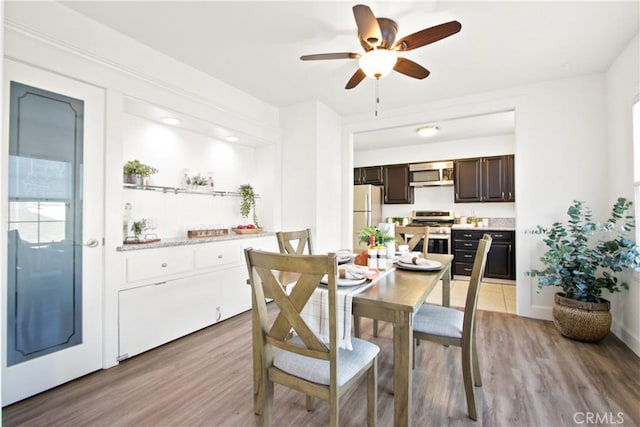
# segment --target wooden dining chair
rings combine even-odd
[[[475,329],[476,309],[480,287],[492,238],[486,233],[479,242],[471,274],[464,311],[440,306],[425,304],[420,307],[416,313],[413,320],[414,338],[414,354],[417,340],[426,340],[442,344],[461,347],[462,351],[462,370],[469,417],[473,420],[477,420],[477,413],[474,386],[482,386],[475,336]]]
[[[428,250],[428,244],[429,234],[427,225],[423,227],[405,226],[395,226],[395,236],[396,244],[407,244],[409,248],[409,251],[413,251],[421,240],[423,241],[422,255],[426,257]],[[378,337],[378,319],[373,319],[373,336]],[[354,320],[359,329],[359,319]]]
[[[303,255],[306,248],[309,255],[315,254],[314,253],[310,228],[305,230],[293,231],[282,231],[276,232],[277,239],[280,253],[287,254],[292,254]]]
[[[371,342],[352,337],[352,351],[338,347],[336,295],[337,291],[337,261],[334,252],[327,255],[288,255],[255,250],[248,248],[245,253],[252,293],[253,310],[257,310],[257,323],[254,319],[253,352],[261,362],[254,367],[254,378],[261,378],[257,383],[263,399],[260,404],[262,425],[271,425],[274,387],[273,383],[277,383],[304,393],[307,397],[307,409],[312,410],[314,397],[328,401],[330,408],[330,426],[339,425],[339,398],[364,375],[368,377],[367,396],[367,423],[370,427],[376,424],[377,412],[377,362],[379,347]],[[329,343],[323,342],[306,324],[300,313],[325,274],[328,275]],[[274,320],[268,313],[265,298],[272,298],[278,313]],[[294,278],[298,279],[290,294],[286,292],[288,282]]]
[[[396,244],[407,244],[409,247],[409,251],[413,251],[420,242],[423,241],[422,253],[425,257],[428,252],[428,244],[429,232],[427,226],[422,227],[406,226],[397,226],[395,229]]]

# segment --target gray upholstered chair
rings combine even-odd
[[[276,233],[280,253],[287,254],[296,254],[300,255],[304,254],[306,248],[309,255],[314,254],[310,229],[303,229],[305,230],[293,231],[280,231]]]
[[[260,378],[257,382],[262,400],[257,407],[262,413],[262,425],[271,425],[274,382],[307,394],[307,410],[312,410],[314,397],[328,401],[330,406],[330,426],[339,425],[339,398],[364,375],[368,376],[367,399],[367,422],[369,426],[375,425],[377,414],[377,362],[379,347],[371,342],[352,337],[352,350],[339,348],[337,342],[338,333],[336,300],[337,286],[337,262],[335,254],[321,255],[290,255],[259,251],[247,248],[245,254],[252,291],[253,310],[257,310],[257,320],[254,316],[253,347],[254,359],[258,358],[261,362],[254,365],[254,378]],[[306,324],[300,313],[325,274],[328,275],[329,343],[323,342]],[[268,313],[265,298],[272,298],[278,314],[275,318]],[[290,294],[286,293],[287,284],[297,280]]]
[[[469,417],[477,421],[477,414],[474,387],[482,385],[475,339],[475,327],[476,309],[481,282],[484,272],[488,252],[491,246],[492,238],[486,233],[479,242],[473,266],[466,299],[464,311],[457,310],[452,308],[426,304],[422,305],[414,316],[413,325],[415,343],[419,340],[427,340],[446,345],[462,347],[462,370]]]

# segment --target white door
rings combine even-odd
[[[102,368],[102,319],[104,211],[103,207],[104,91],[99,88],[6,59],[3,86],[3,150],[2,191],[3,225],[3,252],[2,302],[2,406],[7,405]]]

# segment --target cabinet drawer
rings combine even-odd
[[[211,268],[227,264],[238,263],[242,261],[242,251],[239,243],[235,242],[222,242],[220,243],[213,243],[195,249],[195,269]]]
[[[168,248],[164,249],[159,249],[157,252],[141,255],[130,256],[126,261],[126,278],[127,282],[136,282],[160,277],[164,277],[193,270],[193,250],[190,248]]]
[[[512,241],[514,237],[514,232],[509,230],[510,231],[491,230],[493,231],[483,230],[455,230],[452,236],[454,240],[480,240],[485,233],[491,236],[493,240],[506,241]]]
[[[462,240],[455,240],[454,243],[454,249],[458,249],[465,250],[474,251],[477,249],[478,245],[478,241]]]
[[[453,274],[458,275],[471,276],[473,268],[473,263],[459,262],[455,261],[457,262],[454,262]]]
[[[456,250],[454,252],[454,258],[455,262],[460,262],[473,264],[473,263],[475,259],[476,251]]]

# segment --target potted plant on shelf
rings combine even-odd
[[[124,183],[133,184],[140,186],[144,185],[143,184],[143,179],[149,176],[158,172],[157,168],[141,163],[138,159],[128,161],[124,164],[123,171]]]
[[[612,207],[611,216],[606,222],[593,222],[591,210],[581,201],[574,201],[567,212],[570,219],[566,223],[556,222],[549,228],[539,226],[530,233],[544,235],[543,240],[548,249],[540,259],[546,268],[540,270],[534,269],[526,273],[532,277],[538,277],[538,289],[547,286],[560,286],[563,292],[555,293],[555,304],[552,311],[554,324],[563,335],[580,341],[597,342],[604,338],[610,330],[611,323],[610,302],[601,296],[604,289],[612,293],[628,289],[628,284],[619,280],[616,274],[626,269],[640,267],[640,248],[626,236],[635,226],[634,216],[627,213],[633,203],[624,198],[619,198]]]
[[[242,223],[232,230],[235,232],[241,234],[254,233],[258,233],[262,230],[259,225],[257,215],[255,211],[256,197],[253,187],[249,184],[244,184],[239,187],[241,198],[240,209],[240,213],[243,218],[247,219],[253,210],[253,223],[244,225]]]

